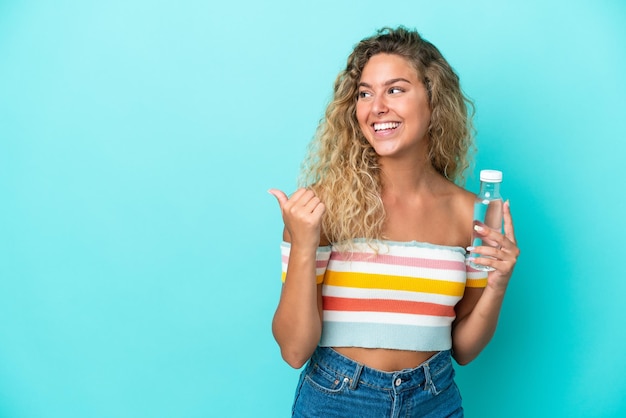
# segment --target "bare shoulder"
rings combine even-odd
[[[455,184],[454,187],[457,189],[455,202],[458,206],[458,210],[462,212],[469,217],[473,217],[473,209],[476,197],[477,196],[473,193]]]
[[[463,212],[469,211],[471,217],[471,212],[473,212],[473,206],[476,196],[475,194],[452,182],[453,181],[446,180],[442,189],[446,197],[447,202],[456,210]]]
[[[451,229],[450,233],[455,237],[455,242],[461,246],[468,246],[471,242],[471,234],[474,204],[476,198],[475,194],[449,181],[446,187],[446,205],[448,209],[448,218]]]
[[[458,196],[455,202],[456,210],[459,217],[466,224],[471,225],[473,217],[474,208],[474,204],[476,200],[476,194],[461,187],[455,184],[458,190]]]

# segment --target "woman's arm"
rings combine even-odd
[[[274,316],[272,326],[273,335],[280,347],[283,359],[292,367],[299,368],[309,359],[318,343],[321,335],[322,317],[321,285],[316,285],[316,253],[320,242],[321,220],[326,208],[311,190],[299,189],[289,199],[283,192],[276,190],[269,190],[278,200],[285,224],[283,239],[291,244],[287,272],[279,303]]]
[[[516,243],[509,202],[507,201],[503,206],[504,234],[476,225],[475,232],[481,238],[496,242],[501,248],[482,246],[476,248],[477,253],[494,258],[476,258],[475,263],[496,268],[489,273],[486,289],[467,288],[463,298],[456,306],[457,317],[453,325],[452,334],[454,359],[463,366],[478,356],[494,335],[506,290],[520,251]]]

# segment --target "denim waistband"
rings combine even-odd
[[[339,375],[350,382],[350,388],[354,389],[359,385],[363,384],[378,389],[387,389],[396,392],[413,389],[422,386],[428,386],[432,384],[432,379],[447,368],[452,366],[450,350],[442,350],[415,368],[391,372],[373,369],[346,357],[329,347],[317,347],[311,358],[310,367],[317,367],[330,373]]]

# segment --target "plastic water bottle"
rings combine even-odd
[[[500,185],[502,181],[502,172],[497,170],[481,170],[480,175],[480,191],[474,205],[474,219],[481,222],[490,228],[501,232],[502,228],[502,220],[503,200],[500,194]],[[473,247],[482,246],[496,246],[491,243],[475,237],[472,244]],[[472,268],[483,271],[490,271],[495,270],[490,267],[470,262],[469,264]],[[470,256],[475,258],[482,257],[478,253],[472,252]]]

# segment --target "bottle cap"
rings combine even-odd
[[[496,170],[481,170],[480,173],[480,181],[490,182],[493,183],[497,183],[502,182],[502,171]]]

